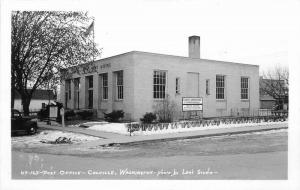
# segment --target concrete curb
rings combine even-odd
[[[140,136],[128,136],[107,132],[94,131],[85,129],[77,128],[69,128],[67,127],[63,128],[59,126],[51,126],[45,125],[41,123],[39,127],[43,129],[58,130],[69,132],[78,133],[82,134],[102,138],[92,142],[87,142],[77,146],[105,146],[124,145],[145,144],[143,143],[160,142],[171,141],[185,139],[191,139],[208,137],[239,134],[258,132],[263,131],[277,130],[284,129],[288,129],[288,123],[276,124],[271,125],[273,126],[250,126],[229,128],[213,129],[204,130],[198,131],[178,133],[162,134],[158,135]]]
[[[180,136],[170,137],[155,136],[147,137],[150,139],[137,139],[140,138],[146,138],[144,137],[136,136],[136,138],[132,137],[127,138],[125,137],[121,139],[105,139],[80,145],[81,146],[102,146],[107,147],[105,146],[124,145],[134,145],[147,143],[158,142],[175,141],[173,140],[190,139],[201,138],[219,136],[228,135],[241,134],[257,132],[264,131],[277,130],[284,129],[288,129],[288,126],[275,126],[273,127],[266,127],[262,128],[258,127],[252,128],[243,128],[235,129],[235,131],[230,131],[222,132],[214,130],[209,130],[206,134],[186,135],[185,134]]]
[[[287,129],[289,128],[287,127],[277,127],[275,128],[266,128],[254,130],[250,130],[231,132],[217,133],[211,134],[207,134],[191,136],[173,137],[161,139],[150,139],[137,141],[127,142],[117,142],[109,143],[109,146],[118,145],[132,145],[148,143],[155,142],[164,142],[177,140],[190,139],[200,138],[211,137],[228,135],[243,134],[257,132],[274,130]],[[105,146],[105,145],[106,144],[102,145]]]

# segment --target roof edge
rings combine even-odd
[[[109,57],[99,59],[94,61],[95,62],[97,62],[111,59],[127,55],[132,54],[143,54],[159,56],[170,57],[178,58],[183,59],[192,60],[196,60],[214,62],[222,63],[233,64],[242,65],[246,66],[259,67],[259,65],[254,64],[250,64],[235,62],[226,61],[218,60],[195,58],[188,57],[175,55],[165,54],[156,53],[140,51],[133,50],[133,51],[126,52],[121,54],[114,55]],[[86,63],[80,64],[76,66],[72,66],[65,69],[67,69],[73,67],[75,67],[90,63],[92,62],[90,62]]]
[[[248,66],[259,67],[259,65],[253,64],[249,64],[236,62],[224,61],[219,60],[205,59],[193,58],[182,56],[172,55],[168,54],[164,54],[148,52],[138,51],[134,50],[134,51],[127,52],[122,54],[120,54],[105,58],[97,60],[95,61],[98,61],[110,59],[117,57],[122,56],[129,54],[143,54],[159,56],[164,56],[178,58],[190,60],[199,60],[217,62],[222,63],[235,64],[244,65]]]

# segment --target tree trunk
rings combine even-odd
[[[32,97],[28,97],[24,96],[22,98],[22,104],[23,108],[24,116],[29,116],[29,109],[31,98]]]

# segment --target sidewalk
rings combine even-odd
[[[42,129],[47,129],[64,131],[69,132],[78,133],[87,135],[101,138],[106,139],[114,139],[121,138],[124,136],[119,134],[107,132],[101,131],[90,130],[86,128],[76,127],[62,127],[61,124],[52,121],[51,124],[52,125],[48,125],[44,122],[38,122],[38,127]]]
[[[276,124],[252,126],[239,127],[227,128],[211,129],[195,131],[184,132],[178,133],[160,134],[140,136],[129,136],[113,133],[101,131],[90,130],[86,128],[74,127],[62,127],[58,124],[50,125],[46,125],[45,123],[39,122],[38,124],[40,128],[45,129],[59,130],[64,131],[84,134],[97,137],[102,138],[102,139],[96,141],[85,143],[78,146],[103,146],[117,144],[135,144],[148,142],[161,141],[168,141],[182,139],[188,139],[204,137],[225,135],[246,133],[271,130],[286,129],[288,128],[288,123],[284,122]]]

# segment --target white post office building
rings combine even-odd
[[[200,36],[190,36],[188,40],[189,56],[187,57],[144,52],[134,51],[98,60],[94,62],[96,68],[92,73],[79,74],[74,73],[71,77],[64,81],[61,87],[61,99],[65,107],[71,109],[95,109],[99,118],[103,117],[103,112],[107,113],[113,110],[123,110],[125,113],[125,119],[137,121],[147,112],[153,112],[154,106],[168,96],[181,109],[183,97],[201,97],[203,100],[203,112],[201,113],[203,117],[214,117],[238,115],[246,113],[251,114],[257,114],[259,107],[259,65],[254,65],[237,63],[203,59],[200,58]]]

